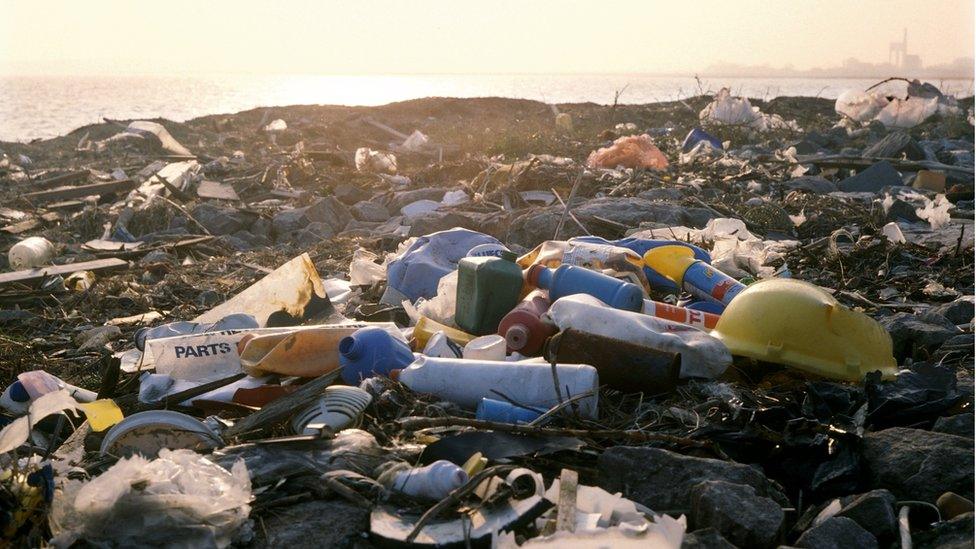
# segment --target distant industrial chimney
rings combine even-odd
[[[907,50],[907,28],[903,28],[903,40],[900,42],[891,42],[889,48],[889,59],[888,63],[900,68],[904,67],[905,63],[905,57],[908,55]]]

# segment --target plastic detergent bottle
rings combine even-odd
[[[720,317],[719,314],[715,314],[694,308],[677,306],[661,302],[645,299],[642,312],[647,315],[665,319],[707,330],[714,329]],[[722,307],[711,302],[707,302],[720,307]]]
[[[341,366],[341,377],[348,384],[358,384],[362,379],[378,375],[387,375],[391,370],[407,366],[414,360],[414,356],[409,347],[406,343],[396,338],[384,329],[377,327],[366,327],[358,330],[341,340],[339,344],[339,362]]]
[[[644,256],[645,262],[649,267],[665,276],[696,297],[726,305],[746,287],[742,284],[704,262],[695,258],[693,252],[684,246],[662,246],[647,252]]]
[[[546,411],[534,408],[525,408],[517,406],[509,402],[484,397],[478,405],[476,412],[476,419],[482,420],[516,424],[521,423],[529,423],[542,415]]]
[[[484,256],[480,257],[467,257],[459,261],[455,321],[462,330],[477,335],[494,334],[502,317],[516,306],[523,286],[522,269],[514,262],[517,258],[514,253],[503,251],[501,257]]]
[[[420,356],[408,368],[391,371],[390,377],[397,380],[416,392],[427,393],[455,403],[469,410],[475,410],[482,398],[492,397],[496,391],[515,401],[527,406],[549,408],[570,397],[592,391],[594,396],[583,398],[578,402],[581,415],[590,418],[596,418],[599,380],[596,369],[589,365],[575,364],[557,364],[555,374],[558,378],[561,395],[556,395],[552,365],[542,362],[514,362],[435,358]]]
[[[581,267],[563,265],[555,270],[536,265],[527,271],[527,281],[531,285],[548,290],[550,300],[555,301],[562,297],[575,294],[586,294],[595,297],[611,307],[635,312],[642,310],[644,295],[639,285],[619,280],[613,277]]]
[[[549,308],[550,302],[545,290],[535,289],[526,296],[514,309],[504,316],[499,324],[498,334],[505,338],[507,347],[510,352],[518,352],[527,356],[534,355],[540,351],[545,340],[557,331],[556,327],[551,323],[541,318]]]

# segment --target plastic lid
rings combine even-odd
[[[30,400],[30,396],[20,381],[16,381],[11,384],[9,394],[12,400],[16,402],[26,402]]]
[[[527,328],[524,324],[516,324],[510,327],[509,327],[505,334],[506,343],[509,349],[517,351],[523,348],[527,344],[529,337],[529,332]]]

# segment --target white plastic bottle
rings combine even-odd
[[[36,236],[24,239],[11,247],[8,253],[8,261],[11,268],[17,270],[40,267],[49,264],[55,253],[54,245],[50,241],[45,238]]]
[[[424,467],[406,470],[396,473],[393,482],[393,488],[407,495],[437,500],[443,499],[454,490],[465,484],[468,480],[468,474],[455,464],[445,460],[439,460]]]
[[[432,394],[474,411],[482,398],[500,399],[507,397],[521,404],[534,407],[549,408],[559,403],[551,366],[543,362],[514,362],[437,358],[421,356],[407,368],[391,372],[391,376],[416,392]],[[579,400],[580,413],[585,417],[596,418],[597,412],[599,379],[596,369],[589,365],[575,364],[557,364],[556,369],[561,395],[564,400],[575,395],[592,392],[592,396]]]

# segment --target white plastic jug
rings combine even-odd
[[[432,394],[471,410],[475,409],[483,397],[501,399],[507,397],[521,404],[548,409],[560,402],[556,393],[551,365],[541,362],[514,362],[437,358],[421,356],[405,369],[392,371],[391,376],[416,392]],[[557,364],[556,369],[562,399],[593,391],[592,396],[581,399],[578,403],[581,415],[595,419],[597,412],[599,378],[596,369],[589,365],[573,364]]]
[[[437,500],[443,499],[454,490],[465,484],[468,480],[468,474],[455,464],[445,460],[439,460],[424,467],[406,470],[397,473],[393,481],[393,488],[407,495]]]

